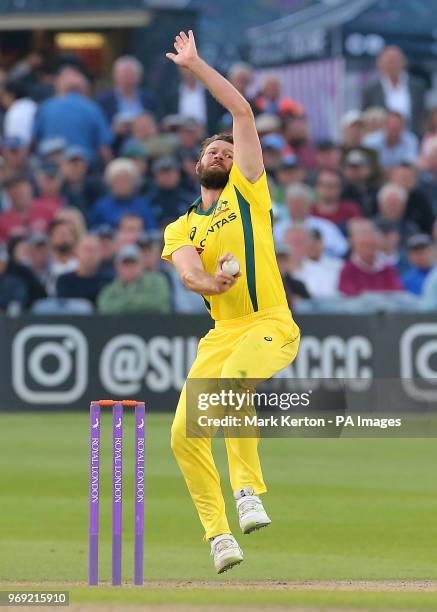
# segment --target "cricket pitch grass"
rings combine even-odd
[[[111,426],[109,413],[102,418],[102,446],[100,587],[87,587],[88,494],[88,415],[84,413],[0,414],[3,447],[0,453],[1,494],[0,531],[0,590],[69,590],[71,607],[58,610],[151,610],[187,612],[194,609],[215,612],[225,607],[243,612],[250,610],[437,610],[437,444],[436,439],[264,439],[260,449],[268,492],[263,499],[273,522],[270,528],[244,537],[240,534],[227,474],[223,439],[214,440],[215,455],[222,479],[231,526],[245,553],[244,563],[223,576],[215,576],[208,547],[202,540],[202,529],[169,446],[171,415],[147,415],[146,452],[145,587],[132,587],[133,561],[133,415],[125,414],[124,481],[123,588],[111,588]]]

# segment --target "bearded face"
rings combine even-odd
[[[208,189],[223,189],[228,181],[230,170],[226,169],[224,166],[220,167],[215,164],[211,166],[205,166],[204,162],[200,162],[198,169],[198,175],[200,183],[202,186]]]
[[[223,189],[227,183],[233,160],[233,146],[223,141],[215,141],[209,145],[200,161],[197,165],[197,172],[199,179],[201,185],[208,189]]]

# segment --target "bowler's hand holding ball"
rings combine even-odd
[[[230,258],[232,259],[225,260],[222,264],[222,269],[224,272],[233,276],[237,275],[240,271],[240,265],[238,260],[234,257]]]

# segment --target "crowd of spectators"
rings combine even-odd
[[[63,65],[50,77],[36,68],[32,57],[0,74],[0,310],[13,313],[28,309],[45,313],[44,304],[81,304],[103,313],[139,312],[176,313],[204,313],[203,299],[185,290],[172,266],[160,259],[164,227],[186,211],[199,194],[196,170],[200,141],[210,133],[231,128],[231,118],[184,68],[158,93],[144,87],[141,63],[127,55],[114,62],[111,88],[97,92],[79,65]],[[273,231],[278,261],[290,305],[339,303],[373,293],[421,308],[437,309],[437,109],[430,109],[425,117],[423,90],[408,73],[405,57],[397,47],[386,47],[377,60],[377,77],[364,91],[362,108],[344,113],[339,141],[315,141],[302,104],[282,94],[281,80],[270,74],[256,90],[252,69],[246,64],[233,65],[227,77],[251,103],[262,145],[273,206]]]

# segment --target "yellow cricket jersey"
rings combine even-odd
[[[200,209],[200,197],[195,201],[185,214],[167,226],[164,236],[164,246],[162,257],[170,261],[173,252],[183,246],[195,246],[200,256],[205,270],[212,275],[216,273],[219,257],[230,251],[239,261],[242,275],[231,289],[223,294],[203,297],[210,314],[214,320],[226,320],[244,316],[273,307],[288,307],[281,277],[277,264],[272,233],[271,202],[265,170],[256,183],[249,182],[234,162],[228,180],[217,202],[205,211]]]

